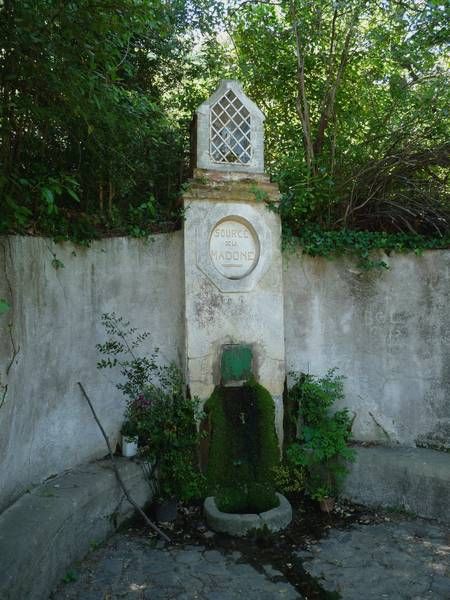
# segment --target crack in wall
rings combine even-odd
[[[6,368],[5,373],[6,377],[8,377],[11,368],[20,350],[20,346],[16,347],[13,333],[14,315],[15,310],[13,289],[8,272],[8,252],[9,254],[9,261],[12,262],[11,258],[12,254],[11,247],[11,242],[7,238],[8,251],[7,253],[6,243],[0,242],[0,246],[2,247],[4,259],[3,262],[3,268],[5,280],[9,291],[9,296],[8,300],[11,308],[11,319],[13,320],[8,323],[8,330],[10,341],[12,348],[12,356]],[[8,384],[3,385],[0,379],[0,390],[1,394],[0,403],[0,409],[5,404],[8,391]]]
[[[9,262],[12,262],[11,240],[7,239],[8,249],[8,253],[4,243],[0,243],[3,250],[4,257],[3,268],[6,283],[9,290],[9,300],[11,308],[11,320],[8,324],[8,328],[9,336],[12,348],[12,355],[5,372],[7,378],[15,360],[20,351],[20,345],[16,347],[16,345],[13,333],[14,321],[15,306],[13,288],[8,272],[8,255],[9,253]],[[5,398],[4,396],[2,399],[2,405],[3,405]]]
[[[368,411],[368,413],[374,422],[377,427],[380,428],[380,429],[386,437],[388,441],[391,441],[391,437],[387,431],[380,423],[375,417],[372,413],[373,412]]]
[[[5,280],[7,283],[9,289],[10,295],[10,299],[13,307],[13,290],[11,282],[8,275],[7,266],[8,259],[7,254],[6,247],[4,243],[0,242],[0,246],[2,247],[4,255],[4,265],[3,263],[4,270]],[[11,260],[11,249],[10,240],[6,240],[8,241],[9,256]]]

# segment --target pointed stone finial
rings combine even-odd
[[[196,112],[194,167],[200,169],[233,172],[264,173],[264,135],[263,128],[264,116],[261,110],[244,94],[241,84],[235,80],[222,80],[220,86],[212,96],[200,105]]]

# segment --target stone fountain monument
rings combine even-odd
[[[285,373],[283,299],[279,216],[266,205],[278,202],[279,190],[264,173],[264,115],[244,93],[239,82],[225,79],[215,93],[198,108],[194,122],[194,172],[189,189],[184,195],[185,221],[184,225],[186,361],[186,375],[191,394],[206,400],[221,381],[224,364],[228,350],[232,367],[238,360],[232,349],[250,348],[251,365],[241,365],[241,369],[250,368],[256,380],[269,390],[275,402],[277,434],[281,443],[283,418],[282,397]],[[250,356],[241,350],[241,357]]]
[[[250,378],[265,388],[273,399],[276,436],[281,449],[283,433],[283,407],[282,398],[285,376],[284,333],[280,216],[269,208],[278,202],[279,190],[264,173],[264,115],[244,93],[239,81],[223,80],[215,93],[198,108],[193,125],[193,177],[184,196],[185,220],[184,231],[185,287],[185,354],[186,378],[191,394],[206,402],[218,385],[239,387]]]

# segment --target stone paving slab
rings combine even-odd
[[[306,550],[297,552],[297,556],[301,559],[303,569],[312,576],[316,578],[325,590],[338,592],[343,600],[450,600],[450,532],[448,527],[420,519],[366,525],[355,525],[346,530],[332,529],[328,536]]]
[[[155,546],[143,538],[138,538],[123,534],[117,534],[102,548],[92,553],[79,567],[77,581],[61,585],[51,596],[53,600],[233,600],[245,596],[246,600],[298,600],[302,598],[292,585],[280,578],[281,573],[262,568],[261,572],[243,562],[240,552],[225,554],[199,546]]]
[[[219,538],[215,550],[201,545],[167,545],[141,536],[119,533],[73,568],[77,578],[74,582],[60,585],[51,596],[51,600],[236,600],[245,596],[245,600],[303,599],[302,594],[272,565],[263,563],[259,569],[247,563],[244,555],[237,551],[221,550]],[[322,592],[311,596],[315,598],[339,598],[346,600],[450,600],[450,532],[446,526],[433,521],[394,515],[384,520],[330,529],[327,535],[305,548],[293,548],[293,554],[282,558],[293,563],[293,570],[309,582],[314,578]],[[259,551],[255,545],[254,564]]]

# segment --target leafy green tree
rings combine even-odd
[[[443,235],[449,228],[449,201],[447,171],[449,163],[449,119],[448,56],[445,52],[448,38],[448,6],[438,1],[420,2],[349,0],[282,0],[274,2],[245,2],[231,11],[229,28],[236,48],[236,64],[250,94],[267,114],[267,151],[270,169],[278,176],[285,194],[282,210],[286,225],[295,233],[309,221],[326,227],[351,227]]]
[[[180,88],[195,42],[191,34],[206,29],[205,16],[209,14],[209,2],[178,0],[168,3],[161,0],[40,0],[6,0],[0,13],[0,123],[1,127],[0,172],[0,200],[2,204],[0,231],[41,232],[60,238],[87,239],[106,228],[135,234],[170,225],[183,170],[186,147],[185,126],[165,109],[164,97],[171,90]]]
[[[210,0],[44,0],[5,0],[0,9],[0,232],[45,233],[57,239],[87,240],[100,234],[126,233],[137,236],[174,226],[180,185],[188,175],[189,123],[194,110],[224,76],[242,79],[248,93],[266,113],[266,152],[269,171],[279,180],[284,195],[280,208],[285,232],[297,235],[311,228],[375,230],[444,236],[449,230],[448,166],[449,162],[448,7],[440,0],[239,0],[229,2]]]

